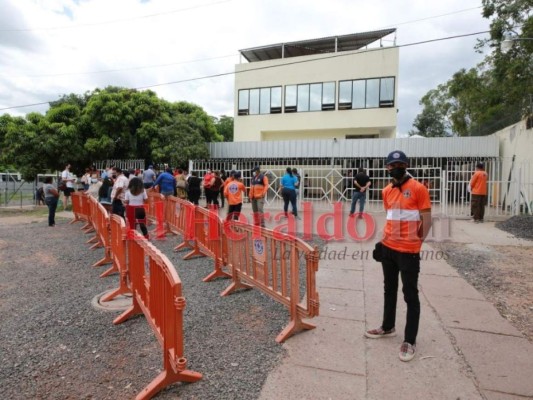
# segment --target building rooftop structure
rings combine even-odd
[[[381,48],[383,45],[382,38],[396,32],[395,27],[381,30],[328,37],[275,44],[240,50],[241,55],[249,62],[254,62],[310,55],[333,53],[358,50],[363,48],[379,40]]]

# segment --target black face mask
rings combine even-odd
[[[389,175],[393,178],[397,180],[403,179],[402,178],[405,176],[406,172],[406,168],[398,167],[397,167],[388,171]]]

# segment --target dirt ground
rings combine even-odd
[[[446,261],[452,266],[474,287],[488,300],[492,302],[503,317],[510,321],[529,341],[533,342],[533,261],[533,246],[504,246],[478,245],[455,243],[440,243],[434,245],[446,253],[450,258]],[[533,233],[533,217],[514,217],[503,223],[497,223],[496,227],[525,239],[531,240]]]

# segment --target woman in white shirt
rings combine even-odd
[[[148,231],[144,222],[138,222],[141,221],[146,220],[146,215],[144,205],[147,201],[148,197],[144,187],[142,179],[133,176],[128,185],[128,189],[125,194],[124,204],[126,205],[126,216],[130,229],[135,230],[136,220],[139,224],[142,232],[145,238],[149,239]]]

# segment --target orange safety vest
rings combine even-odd
[[[397,251],[405,253],[419,253],[422,244],[422,240],[418,235],[418,231],[422,222],[420,212],[422,210],[430,209],[431,207],[429,192],[427,188],[419,182],[411,178],[402,184],[401,188],[394,187],[392,183],[385,187],[382,192],[383,201],[384,207],[387,213],[382,243],[386,246]]]
[[[266,194],[268,190],[268,178],[261,173],[252,177],[251,184],[249,191],[249,195],[250,199],[254,199],[263,198]]]
[[[230,178],[228,183],[226,180],[224,191],[224,196],[227,197],[229,205],[236,205],[242,203],[243,199],[243,194],[246,190],[246,189],[243,183],[237,180]]]

